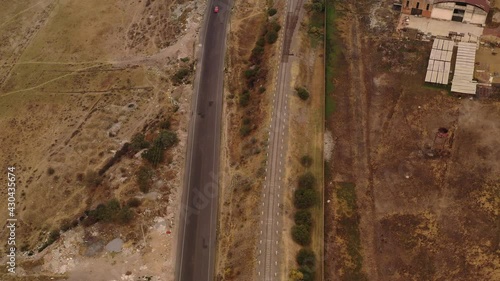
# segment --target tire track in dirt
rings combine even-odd
[[[378,280],[377,267],[375,259],[375,209],[373,193],[373,171],[371,166],[369,130],[369,94],[366,85],[368,77],[365,74],[366,63],[364,56],[364,51],[363,47],[365,43],[362,38],[362,32],[360,29],[360,23],[361,19],[357,16],[354,16],[349,32],[347,41],[350,78],[351,114],[351,123],[353,144],[351,146],[353,152],[355,181],[357,188],[358,206],[360,214],[360,232],[364,270],[374,279],[370,280]],[[351,7],[352,11],[356,11],[356,3],[351,3]]]

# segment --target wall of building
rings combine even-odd
[[[487,15],[487,13],[483,10],[477,7],[470,5],[469,5],[466,10],[464,17],[464,22],[466,22],[476,24],[485,24]]]
[[[437,4],[433,7],[431,15],[432,18],[446,20],[450,20],[452,19],[455,3],[440,3],[442,4]]]
[[[407,14],[412,14],[412,9],[418,9],[423,17],[431,17],[432,5],[432,0],[403,0],[402,3],[403,7],[402,9],[402,13]]]
[[[435,4],[432,10],[431,17],[432,18],[444,20],[452,20],[454,9],[466,10],[463,17],[463,22],[477,24],[484,24],[486,20],[487,14],[484,10],[472,5],[463,6],[459,6],[454,2],[447,2],[443,3]]]

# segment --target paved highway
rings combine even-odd
[[[282,50],[275,91],[273,95],[273,109],[271,122],[269,130],[268,148],[267,171],[263,189],[261,208],[261,217],[257,251],[257,279],[266,281],[279,280],[287,276],[280,276],[281,265],[280,260],[280,248],[282,229],[282,196],[284,188],[282,176],[283,177],[285,171],[287,124],[287,113],[288,95],[291,91],[288,58],[289,57],[291,41],[297,24],[300,10],[303,4],[304,0],[289,0],[285,9],[286,13],[286,20],[284,28],[284,35],[280,41]]]
[[[185,178],[185,185],[183,194],[178,235],[178,242],[176,270],[175,276],[177,281],[214,281],[217,216],[220,129],[223,95],[223,72],[227,25],[230,14],[231,0],[212,0],[207,3],[207,12],[204,25],[201,32],[201,52],[198,65],[200,67],[195,80],[195,91],[193,97],[193,109],[188,136]],[[214,13],[215,5],[219,6],[219,13]]]

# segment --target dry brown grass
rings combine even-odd
[[[0,163],[5,166],[16,166],[18,182],[16,211],[19,225],[17,232],[18,256],[21,248],[35,252],[46,239],[49,232],[82,216],[84,211],[115,197],[122,201],[139,194],[134,177],[135,171],[140,165],[142,159],[125,157],[104,173],[102,182],[97,188],[87,188],[82,177],[88,171],[99,171],[134,134],[144,130],[148,135],[156,133],[156,125],[167,117],[171,117],[172,129],[178,131],[181,142],[178,147],[167,152],[167,165],[159,171],[154,190],[164,195],[165,203],[143,204],[151,211],[143,218],[148,220],[163,213],[157,210],[166,209],[168,196],[180,179],[179,169],[183,164],[183,150],[186,122],[185,114],[189,109],[190,85],[172,86],[169,78],[183,63],[178,60],[178,56],[185,57],[193,53],[195,33],[183,38],[190,21],[186,15],[191,15],[192,24],[200,19],[196,1],[187,1],[183,9],[174,1],[155,1],[145,8],[145,1],[89,1],[42,1],[35,5],[27,1],[16,1],[1,9],[0,36],[12,44],[2,44],[0,50],[0,130],[12,132],[1,137]],[[127,38],[129,29],[147,36],[138,46],[136,37]],[[182,40],[184,47],[164,48]],[[1,197],[4,202],[7,190],[2,190]],[[140,31],[131,27],[135,22]],[[6,232],[1,232],[0,238],[4,239]],[[46,172],[49,166],[54,170],[50,173]],[[2,212],[0,218],[5,219],[6,213]],[[107,225],[101,231],[110,231]]]

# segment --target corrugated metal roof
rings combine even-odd
[[[476,94],[476,89],[477,83],[473,79],[476,50],[477,45],[474,43],[459,42],[458,47],[457,56],[455,64],[455,69],[452,84],[451,91],[454,92],[470,94]]]
[[[435,39],[433,43],[433,47],[431,51],[425,79],[425,82],[443,84],[445,85],[449,83],[450,67],[451,63],[451,59],[453,51],[454,43],[453,41],[440,39]]]
[[[486,12],[489,12],[491,5],[489,1],[487,0],[462,0],[458,1],[444,0],[434,0],[434,4],[442,3],[447,2],[460,2],[465,3],[478,7],[482,9]]]

